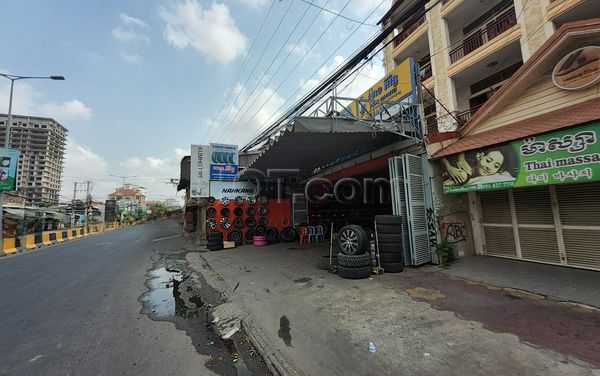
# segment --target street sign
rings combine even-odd
[[[0,148],[0,190],[5,191],[5,190],[10,191],[15,189],[16,177],[19,153],[19,150],[14,149]]]

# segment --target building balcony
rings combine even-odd
[[[426,17],[425,14],[411,24],[406,26],[398,35],[394,37],[393,43],[394,49],[400,45],[419,29],[421,26],[425,25],[426,21]]]
[[[401,30],[399,34],[395,36],[392,45],[393,46],[391,54],[396,63],[399,64],[407,58],[412,57],[418,61],[421,57],[429,54],[429,45],[427,36],[428,24],[425,15],[424,15],[408,25],[405,25],[403,30]]]
[[[459,125],[459,127],[461,127],[468,122],[471,118],[483,105],[484,104],[479,105],[456,113],[455,116],[458,121]]]
[[[549,5],[546,8],[546,15],[547,19],[553,22],[557,28],[561,25],[565,23],[579,20],[596,18],[600,17],[600,8],[597,0],[551,0]]]
[[[491,22],[472,32],[464,38],[462,43],[454,49],[450,51],[450,59],[451,63],[455,63],[466,56],[474,52],[511,29],[512,27],[517,25],[517,20],[514,7],[513,7],[497,17]]]

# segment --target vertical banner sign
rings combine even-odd
[[[458,154],[442,159],[444,193],[454,193],[493,190],[546,185],[600,181],[600,142],[599,138],[600,122],[529,137],[504,144],[490,146],[486,148]]]
[[[236,180],[239,168],[238,163],[238,145],[218,144],[210,143],[210,181],[232,181]]]
[[[190,172],[190,197],[210,197],[209,186],[210,166],[209,159],[210,149],[208,145],[191,145]]]
[[[0,148],[0,190],[5,191],[5,190],[10,191],[15,189],[16,176],[17,170],[18,160],[19,154],[19,150],[14,149]]]

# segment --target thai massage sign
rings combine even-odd
[[[544,185],[571,183],[581,183],[600,180],[600,121],[589,125],[575,127],[541,135],[532,136],[508,143],[458,154],[442,159],[444,193],[454,193],[493,190]]]

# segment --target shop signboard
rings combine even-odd
[[[191,145],[190,164],[190,197],[209,197],[209,167],[210,149],[208,145]]]
[[[457,193],[473,191],[482,191],[546,185],[600,181],[600,144],[599,138],[600,122],[561,130],[545,134],[532,136],[507,143],[450,156],[441,160],[444,193]]]
[[[246,198],[250,196],[256,196],[256,192],[257,188],[256,184],[246,181],[225,182],[217,181],[213,181],[210,185],[210,196],[220,199],[226,197],[232,199],[238,196]]]
[[[408,58],[392,70],[383,78],[365,92],[348,106],[345,114],[359,119],[366,120],[373,118],[392,106],[396,103],[412,96],[414,104],[417,93],[415,75],[415,64],[413,58]]]
[[[564,56],[554,68],[552,74],[552,79],[556,87],[565,90],[578,90],[586,88],[595,84],[600,81],[600,46],[586,46],[575,50]]]
[[[19,150],[13,149],[4,148],[0,148],[0,190],[5,191],[5,190],[10,191],[15,189],[15,185],[18,161],[19,154]]]
[[[219,144],[211,143],[210,146],[210,181],[232,181],[236,180],[238,173],[238,145]]]

